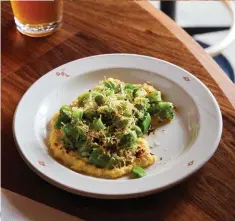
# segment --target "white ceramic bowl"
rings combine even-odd
[[[61,188],[74,193],[96,198],[126,198],[142,196],[163,190],[179,182],[197,170],[206,163],[215,151],[221,138],[222,120],[220,109],[214,97],[202,82],[185,70],[165,61],[145,56],[124,54],[109,54],[89,57],[73,61],[63,65],[49,72],[32,85],[22,98],[16,110],[14,119],[13,128],[16,142],[21,155],[30,168],[47,181]],[[52,158],[47,149],[46,142],[48,135],[48,124],[54,113],[58,111],[61,105],[70,103],[79,94],[95,87],[104,76],[117,78],[126,82],[135,83],[150,82],[163,93],[165,99],[174,103],[177,109],[177,114],[172,123],[157,129],[155,134],[148,137],[152,152],[162,159],[147,169],[147,176],[140,179],[131,179],[125,178],[114,180],[99,179],[77,173],[65,167]]]

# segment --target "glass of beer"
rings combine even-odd
[[[11,0],[11,4],[17,29],[22,33],[28,36],[35,37],[41,37],[49,35],[59,28],[62,23],[63,0]]]

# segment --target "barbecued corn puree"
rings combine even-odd
[[[59,114],[55,114],[51,121],[51,132],[49,140],[49,149],[51,153],[59,162],[75,171],[97,177],[111,179],[115,179],[130,173],[134,165],[138,165],[142,167],[147,167],[153,164],[156,160],[156,156],[150,154],[150,152],[147,141],[140,137],[138,141],[138,146],[142,148],[144,151],[140,158],[136,159],[134,163],[130,165],[119,168],[109,169],[98,168],[95,166],[87,163],[87,158],[78,157],[74,151],[67,152],[64,146],[62,139],[63,135],[63,131],[59,129],[54,129],[54,125]]]

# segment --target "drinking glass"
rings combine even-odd
[[[11,4],[17,29],[22,33],[29,36],[34,37],[41,37],[49,35],[59,28],[61,26],[62,20],[63,4],[63,0],[11,0]]]

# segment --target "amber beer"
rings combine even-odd
[[[62,19],[63,1],[61,0],[22,0],[11,0],[11,3],[17,28],[20,32],[26,35],[34,37],[40,37],[48,35],[52,33],[60,27]]]

